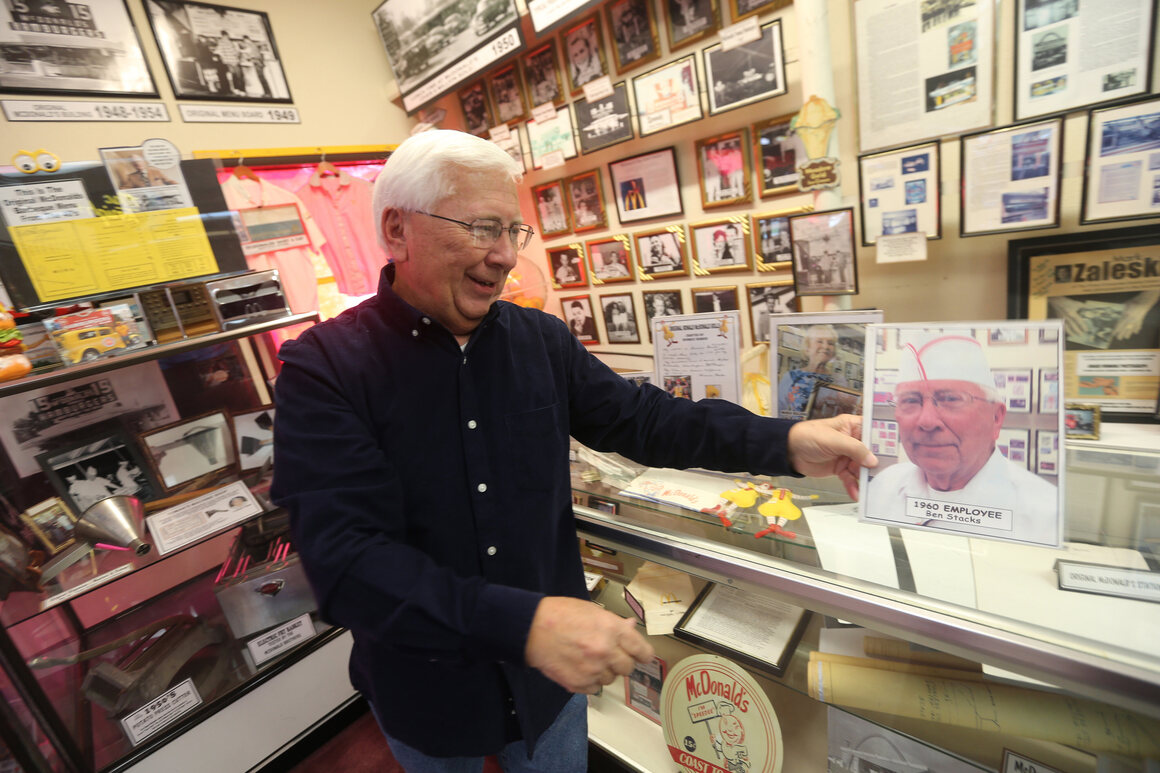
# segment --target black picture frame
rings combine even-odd
[[[800,312],[800,306],[792,279],[784,279],[745,284],[747,304],[749,309],[751,334],[754,345],[764,342],[770,342],[771,320],[779,314]]]
[[[1127,228],[1100,230],[1013,240],[1008,243],[1008,285],[1007,314],[1009,319],[1047,319],[1066,311],[1054,311],[1047,299],[1056,295],[1082,297],[1108,304],[1123,304],[1145,291],[1160,292],[1160,280],[1149,284],[1131,276],[1131,265],[1135,260],[1160,259],[1160,224]],[[1140,329],[1129,338],[1109,341],[1106,348],[1160,349],[1160,303],[1155,303],[1140,317]],[[1102,418],[1115,422],[1147,422],[1159,419],[1160,399],[1158,395],[1157,406],[1139,411],[1114,410],[1103,406]],[[1092,348],[1074,331],[1069,334],[1065,325],[1065,363],[1070,353]],[[1063,379],[1059,398],[1061,402],[1099,403],[1093,394],[1067,394],[1068,381]],[[1074,281],[1079,270],[1110,272],[1095,285]],[[1053,293],[1054,286],[1066,284],[1078,290],[1091,286],[1101,288],[1099,293]],[[1118,280],[1111,275],[1115,265],[1125,265]],[[1115,284],[1123,284],[1123,289],[1117,290]]]
[[[790,217],[790,232],[793,254],[793,272],[797,296],[858,294],[858,278],[854,230],[854,213],[852,207]],[[815,245],[819,241],[832,242],[817,259],[812,255],[819,250]],[[836,282],[833,274],[836,270],[839,274]]]
[[[184,0],[142,0],[175,96],[179,100],[206,100],[235,102],[290,103],[292,98],[268,16],[265,12]]]
[[[737,286],[733,285],[721,286],[695,287],[691,289],[693,308],[694,313],[713,313],[723,311],[740,310],[740,300]]]
[[[645,326],[650,342],[652,341],[652,320],[659,316],[675,316],[685,314],[685,306],[682,292],[678,289],[671,289],[667,290],[642,290],[642,304],[644,308]]]
[[[862,155],[858,157],[859,167],[861,239],[862,246],[873,246],[880,237],[904,233],[924,232],[928,240],[942,239],[941,208],[941,177],[940,142],[930,142]]]
[[[762,25],[762,35],[758,40],[725,50],[721,42],[703,49],[703,63],[710,116],[788,93],[781,21],[774,20]]]
[[[605,325],[605,329],[609,344],[639,344],[641,340],[639,333],[638,319],[632,293],[624,293],[606,294],[598,296]]]
[[[965,237],[1055,228],[1060,226],[1062,163],[1065,124],[1061,117],[1030,122],[968,134],[960,137],[960,236]],[[992,179],[988,169],[996,153],[1009,153],[1009,180],[1003,182],[997,196],[978,193],[975,189],[974,160],[978,158],[984,171],[983,177],[989,185]],[[969,206],[975,200],[997,201],[999,224],[985,225],[980,213]],[[1037,147],[1043,132],[1052,132],[1042,140],[1047,144],[1048,158],[1042,159],[1044,149]],[[996,138],[1010,138],[1010,147],[996,146]],[[1054,144],[1054,158],[1049,157]]]
[[[133,496],[143,501],[149,501],[159,496],[163,489],[129,428],[119,420],[109,420],[92,425],[82,430],[54,439],[50,447],[36,456],[36,460],[61,499],[78,518],[93,504],[101,499],[120,494]]]
[[[1137,99],[1128,104],[1091,110],[1088,115],[1083,187],[1080,221],[1083,225],[1160,217],[1160,188],[1156,180],[1155,142],[1160,139],[1160,98],[1149,94],[1146,99]],[[1118,181],[1107,188],[1118,191],[1109,201],[1101,201],[1105,181]],[[1137,179],[1135,197],[1129,197],[1125,187],[1133,177]]]
[[[573,104],[575,112],[575,124],[579,139],[581,154],[588,154],[635,138],[626,83],[620,82],[614,86],[612,94],[590,103],[586,98],[578,98]]]
[[[609,174],[620,224],[684,214],[675,149],[671,146],[608,163]]]

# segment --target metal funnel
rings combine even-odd
[[[131,549],[138,555],[144,555],[151,550],[151,546],[143,541],[143,529],[144,507],[140,500],[132,496],[118,495],[100,500],[86,509],[76,525],[75,531],[78,536],[94,544],[103,543]]]

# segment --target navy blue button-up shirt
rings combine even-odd
[[[629,384],[591,355],[556,317],[498,301],[462,350],[450,331],[400,299],[391,288],[392,266],[384,271],[377,296],[283,345],[276,393],[274,500],[290,511],[295,540],[324,618],[353,631],[352,682],[372,702],[388,734],[437,757],[493,754],[509,740],[513,704],[520,732],[531,748],[570,695],[524,662],[524,648],[536,606],[544,594],[586,598],[571,509],[568,435],[595,449],[616,451],[651,466],[700,466],[765,474],[789,473],[784,448],[790,422],[759,418],[728,401],[676,399],[654,387]]]

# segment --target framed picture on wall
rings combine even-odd
[[[552,120],[541,123],[531,119],[525,122],[534,169],[539,169],[545,166],[559,166],[565,160],[576,157],[577,153],[574,137],[570,110],[566,107],[556,109],[556,117]]]
[[[561,34],[570,91],[574,95],[580,92],[585,84],[595,80],[609,73],[605,59],[600,30],[599,16],[593,15],[566,30]]]
[[[565,94],[560,75],[555,40],[550,40],[523,57],[529,100],[533,107],[549,102],[562,105],[565,99]]]
[[[790,124],[795,114],[790,114],[756,123],[752,127],[755,168],[758,172],[758,183],[761,197],[767,197],[798,192],[799,174],[797,170],[797,164],[808,160],[800,136],[790,132]]]
[[[735,23],[745,18],[768,11],[776,10],[791,4],[793,0],[730,0],[731,21]]]
[[[699,93],[699,81],[696,70],[694,56],[692,54],[668,63],[635,77],[632,81],[641,137],[699,119],[703,115]]]
[[[99,500],[116,495],[129,495],[146,502],[160,495],[162,489],[128,429],[117,420],[100,423],[62,438],[36,457],[37,462],[67,507],[78,517]]]
[[[208,486],[236,472],[238,465],[231,421],[225,412],[215,411],[143,433],[140,438],[152,470],[167,494],[175,494],[190,489]]]
[[[600,343],[589,294],[560,297],[561,309],[566,323],[573,334],[585,345],[591,345]]]
[[[634,235],[637,259],[642,280],[646,281],[677,276],[686,276],[689,272],[687,257],[685,230],[683,226],[678,225],[650,231],[639,232]]]
[[[571,231],[571,225],[568,213],[569,209],[562,180],[553,181],[533,186],[532,194],[536,204],[536,212],[540,234],[545,237],[567,233]]]
[[[571,204],[574,231],[578,233],[606,226],[607,222],[600,169],[595,169],[580,173],[566,179],[564,184]]]
[[[459,102],[463,112],[466,131],[477,136],[486,136],[489,129],[494,123],[482,80],[459,91],[458,96]]]
[[[547,249],[548,267],[554,289],[561,289],[587,286],[587,274],[584,257],[584,249],[582,244],[576,243],[561,247]]]
[[[494,106],[497,123],[507,123],[525,119],[528,115],[528,109],[525,101],[522,81],[517,64],[513,62],[491,73],[487,79],[492,105]]]
[[[786,79],[780,19],[762,25],[762,36],[757,40],[726,50],[721,43],[705,48],[703,54],[710,115],[715,114],[787,93],[788,87]]]
[[[52,497],[29,508],[20,514],[20,519],[45,548],[49,555],[54,555],[75,543],[75,526],[77,518],[59,497]]]
[[[1081,223],[1138,219],[1160,215],[1160,161],[1156,149],[1160,142],[1160,98],[1123,106],[1094,110],[1089,113],[1087,142],[1087,162],[1085,166]]]
[[[648,332],[650,343],[652,339],[652,322],[654,318],[680,315],[685,313],[685,307],[680,290],[644,290],[642,294],[646,323],[645,327]]]
[[[940,181],[939,142],[859,156],[859,173],[861,197],[862,244],[868,246],[876,243],[879,236],[909,233],[922,233],[929,239],[941,239],[941,221],[939,203]]]
[[[604,6],[605,21],[613,43],[613,60],[616,72],[619,75],[630,69],[659,58],[661,53],[652,3],[647,0],[614,0]]]
[[[0,4],[0,88],[3,92],[116,96],[157,97],[158,92],[141,47],[140,39],[124,0],[90,0],[83,4],[31,2],[25,0]],[[62,23],[62,14],[67,14],[68,25]]]
[[[527,173],[527,168],[524,156],[524,148],[519,127],[517,125],[512,127],[507,137],[503,139],[493,139],[492,141],[511,156],[513,160],[519,164],[522,172]]]
[[[144,0],[144,5],[176,98],[281,103],[291,102],[291,96],[267,14],[262,12],[183,0]]]
[[[609,169],[619,220],[623,223],[682,214],[683,208],[674,147],[670,147],[609,163]]]
[[[602,239],[592,240],[586,243],[591,279],[593,285],[633,281],[631,243],[629,237],[621,234]]]
[[[749,222],[742,215],[697,223],[691,226],[694,261],[694,272],[699,273],[712,273],[749,270],[751,266],[750,255],[748,248]]]
[[[696,287],[691,290],[692,296],[694,313],[714,312],[736,310],[740,308],[738,296],[738,288],[734,286],[718,286],[716,287]]]
[[[1059,432],[1054,430],[1036,430],[1036,465],[1035,472],[1040,475],[1054,475],[1059,473]]]
[[[577,99],[574,103],[581,152],[587,154],[634,138],[626,83],[622,82],[615,85],[612,93],[605,97],[591,102],[584,98]]]
[[[1063,141],[1063,119],[1053,119],[963,136],[960,141],[961,167],[961,202],[960,235],[968,236],[1055,227],[1059,226],[1059,191]]]
[[[747,150],[748,145],[745,128],[721,135],[696,141],[695,146],[702,206],[706,209],[746,202],[751,199],[750,168]]]
[[[599,296],[606,331],[609,343],[641,343],[632,293],[619,293]]]
[[[770,341],[771,318],[775,315],[800,311],[800,304],[797,299],[792,280],[787,279],[774,281],[746,284],[746,293],[750,314],[751,327],[754,344]]]
[[[671,52],[686,46],[701,41],[715,34],[720,25],[719,11],[716,0],[660,0],[664,13],[664,22]]]
[[[853,234],[853,209],[835,210],[790,217],[790,234],[793,256],[793,267],[796,289],[799,296],[814,295],[856,294],[858,290],[857,268]]]
[[[750,230],[752,235],[756,269],[760,272],[776,271],[787,267],[792,263],[792,248],[789,230],[789,217],[804,212],[804,207],[750,215]]]

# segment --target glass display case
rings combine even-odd
[[[1066,442],[1067,479],[1064,545],[1055,549],[859,522],[856,508],[834,479],[758,479],[736,475],[647,469],[625,460],[574,446],[573,477],[574,507],[586,570],[602,576],[593,599],[628,617],[639,611],[626,602],[625,588],[647,562],[689,574],[694,598],[710,583],[805,611],[804,633],[789,642],[785,669],[752,667],[781,720],[787,770],[1007,770],[1003,760],[1030,760],[1057,771],[1140,770],[1160,759],[1160,537],[1160,425],[1107,425],[1103,440]],[[673,763],[658,725],[629,710],[633,685],[614,683],[589,705],[592,739],[634,769],[670,769]],[[708,650],[737,660],[736,629],[768,627],[754,619],[720,624],[720,637],[654,636],[649,639],[669,668],[686,655]],[[853,749],[855,735],[901,751],[866,755]],[[1067,568],[1079,567],[1105,589],[1067,583]],[[790,498],[800,508],[762,507]],[[760,603],[742,606],[760,616]]]
[[[0,403],[8,428],[0,470],[5,548],[0,624],[0,687],[6,732],[2,739],[13,762],[26,771],[102,771],[129,769],[342,634],[316,619],[316,605],[289,538],[288,517],[266,500],[271,462],[247,465],[241,455],[269,448],[260,432],[242,429],[243,421],[266,409],[273,416],[268,383],[273,374],[271,353],[255,336],[295,324],[318,320],[315,314],[286,315],[214,333],[176,340],[0,384]],[[196,435],[210,431],[187,420],[220,415],[227,424],[216,445],[200,443]],[[164,457],[190,451],[205,468],[177,475]],[[108,411],[86,411],[98,405],[141,410],[119,412],[113,422],[124,434],[89,435],[94,426],[108,425]],[[93,514],[109,504],[143,546]],[[93,482],[105,481],[101,500],[86,507],[86,490],[76,485],[82,474]],[[169,427],[187,426],[178,442],[142,443]],[[165,399],[132,401],[155,383]],[[140,498],[115,493],[133,487]],[[122,466],[135,472],[118,478]],[[327,704],[314,719],[335,708]]]

